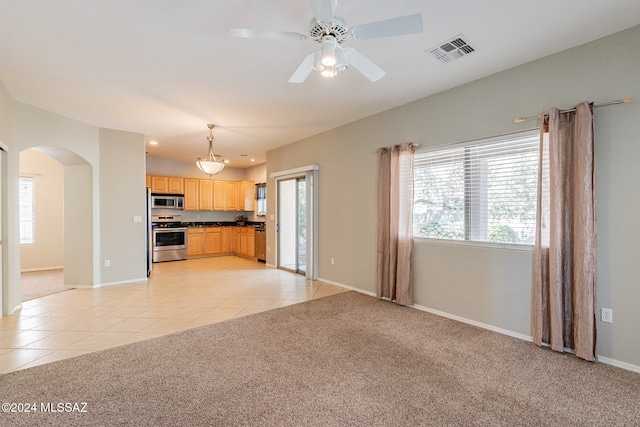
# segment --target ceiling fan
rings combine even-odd
[[[375,82],[385,75],[384,71],[354,48],[341,46],[348,39],[362,40],[417,33],[424,31],[422,19],[420,13],[349,27],[344,19],[334,13],[338,0],[309,0],[314,14],[310,22],[308,34],[286,31],[233,28],[231,32],[232,36],[242,38],[288,38],[302,40],[310,39],[321,45],[307,55],[288,81],[292,83],[303,83],[312,70],[319,71],[324,77],[333,77],[339,72],[345,71],[351,66],[360,72],[371,81]]]

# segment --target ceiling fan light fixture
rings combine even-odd
[[[322,56],[321,60],[322,64],[326,67],[333,67],[336,63],[336,51],[335,38],[331,36],[327,36],[323,39],[322,50]]]
[[[225,165],[223,161],[216,158],[213,152],[213,143],[214,139],[212,131],[215,125],[211,124],[206,124],[210,130],[210,135],[206,138],[209,143],[209,152],[207,158],[198,158],[198,161],[196,163],[197,167],[206,174],[210,176],[216,175],[224,169]]]
[[[322,71],[325,67],[322,63],[322,53],[323,53],[321,48],[317,48],[319,49],[314,50],[314,61],[313,66],[316,71]]]
[[[336,71],[334,67],[328,67],[321,71],[321,75],[324,77],[330,78],[335,76],[336,75]]]
[[[336,48],[336,64],[335,66],[336,72],[342,72],[347,70],[348,68],[348,64],[346,58],[346,52],[341,48],[339,46],[337,50]]]

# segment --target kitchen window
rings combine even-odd
[[[537,131],[505,136],[415,153],[414,162],[414,237],[488,243],[533,245],[535,238],[539,144],[539,135]]]
[[[20,244],[31,244],[35,243],[35,180],[31,177],[19,177],[19,212],[20,234]]]
[[[257,217],[266,217],[266,183],[259,183],[254,185],[256,189],[257,211]]]

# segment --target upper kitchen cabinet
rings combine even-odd
[[[238,192],[239,183],[231,181],[225,181],[225,191],[226,195],[225,206],[225,210],[239,211]]]
[[[185,195],[184,204],[184,210],[198,210],[199,206],[199,188],[198,179],[194,178],[184,178],[184,197]]]
[[[216,180],[214,183],[213,198],[214,196],[214,210],[235,211],[253,211],[253,193],[254,181],[220,181]]]
[[[150,178],[151,192],[154,193],[177,194],[184,194],[184,179],[181,177],[159,176],[151,176]]]
[[[255,182],[253,181],[246,180],[238,183],[239,187],[238,194],[238,211],[255,211],[254,202],[254,190]]]
[[[226,206],[226,181],[222,181],[215,180],[213,183],[213,210],[217,210],[220,211],[225,210]]]
[[[214,210],[214,181],[206,179],[199,179],[198,182],[199,199],[199,203],[198,210]]]
[[[254,211],[254,182],[249,180],[241,181],[228,181],[194,178],[185,178],[181,177],[146,175],[146,184],[152,193],[177,194],[184,194],[184,210],[219,211]]]

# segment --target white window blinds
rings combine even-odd
[[[31,244],[35,242],[35,210],[34,201],[35,199],[34,178],[28,177],[19,177],[19,212],[20,234],[20,244]]]
[[[539,135],[529,133],[525,135],[510,136],[475,142],[438,150],[416,153],[414,164],[414,235],[418,237],[516,244],[533,244],[535,236],[535,227],[539,142]]]

